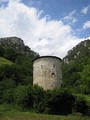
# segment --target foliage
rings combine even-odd
[[[4,54],[5,50],[0,44],[0,56],[2,57]]]
[[[18,55],[22,55],[30,57],[32,59],[37,58],[35,57],[39,57],[39,54],[33,51],[27,46],[26,46],[21,38],[13,37],[9,37],[5,38],[0,38],[0,47],[2,50],[3,48],[5,52],[4,53],[4,55],[3,54],[2,52],[1,56],[2,55],[5,56],[5,58],[15,61],[15,59],[17,56]]]
[[[26,56],[19,55],[16,59],[15,63],[19,65],[21,69],[21,75],[23,79],[21,80],[22,84],[26,85],[31,84],[32,84],[32,76],[33,72],[32,69],[33,71],[32,61],[30,57],[26,57]]]
[[[82,67],[78,65],[80,64],[76,62],[76,63],[73,61],[68,64],[66,64],[64,63],[62,68],[63,78],[65,84],[63,85],[68,86],[75,86],[77,82],[80,78],[80,75],[78,73],[81,69]]]
[[[33,103],[33,99],[31,90],[31,86],[18,86],[14,92],[14,97],[15,103],[19,106],[20,106],[24,109],[30,109],[31,108]]]
[[[12,48],[7,47],[6,49],[5,47],[5,52],[3,56],[5,58],[14,62],[16,58],[18,55],[18,53]]]
[[[81,81],[80,81],[82,84],[80,87],[83,93],[88,94],[90,93],[90,64],[88,64],[85,66],[84,67],[83,71],[79,73],[81,77]]]
[[[28,46],[24,45],[24,43],[22,39],[15,37],[9,37],[7,38],[1,38],[0,41],[0,66],[4,64],[9,65],[11,65],[13,62],[13,65],[11,66],[12,68],[14,64],[14,66],[17,66],[17,71],[17,73],[15,73],[16,72],[16,70],[13,72],[13,75],[12,75],[9,77],[11,80],[18,81],[17,82],[17,84],[19,83],[25,85],[32,84],[32,59],[33,59],[39,56],[40,55],[30,49]],[[2,80],[3,82],[6,78],[7,80],[7,71],[9,71],[8,69],[9,67],[10,71],[12,71],[14,70],[10,69],[10,66],[6,67],[4,66],[5,69],[3,70],[6,71],[1,74],[5,73],[5,74],[1,76],[4,78],[0,79],[0,81]],[[1,69],[2,69],[4,68],[0,68],[0,73],[1,71],[2,73]],[[14,78],[12,77],[16,76],[16,80],[15,79],[15,77]],[[15,75],[14,75],[14,73],[16,74]],[[19,67],[19,71],[18,69]],[[4,59],[5,58],[7,59]]]
[[[64,85],[65,87],[69,87],[71,90],[71,91],[79,93],[90,94],[90,50],[89,52],[90,44],[90,40],[87,40],[83,41],[77,45],[71,50],[69,51],[67,56],[63,59],[62,69],[63,77]]]
[[[75,112],[81,112],[79,113],[85,114],[88,109],[87,105],[85,100],[81,98],[79,100],[79,97],[76,97],[70,93],[67,89],[57,89],[44,91],[41,87],[34,85],[36,86],[24,85],[20,85],[13,89],[10,89],[4,90],[2,98],[3,98],[3,102],[9,103],[9,104],[13,103],[13,104],[18,106],[22,108],[22,110],[33,110],[35,112],[41,113],[54,114],[58,114],[62,115],[71,114],[73,110]]]
[[[14,103],[13,92],[14,94],[14,89],[7,89],[9,90],[4,90],[3,95],[3,100],[4,102],[9,104]]]
[[[6,79],[10,79],[14,80],[17,85],[20,81],[20,67],[19,66],[14,64],[15,65],[4,65],[0,66],[0,81],[3,82],[1,81],[6,81]]]
[[[24,110],[29,110],[34,111],[39,113],[56,114],[69,114],[73,112],[79,112],[85,114],[88,108],[86,102],[83,98],[77,97],[71,94],[68,90],[69,89],[74,92],[81,92],[86,94],[90,94],[90,54],[88,51],[89,45],[90,47],[89,41],[85,41],[85,43],[81,43],[74,48],[72,49],[74,50],[69,51],[68,55],[64,58],[62,66],[63,75],[63,79],[65,87],[62,89],[49,90],[45,91],[40,87],[35,85],[36,86],[32,86],[32,80],[33,72],[32,59],[37,57],[39,55],[32,51],[31,51],[29,47],[24,45],[22,40],[17,42],[16,38],[14,38],[14,42],[12,38],[8,38],[6,42],[6,40],[2,41],[0,48],[0,98],[0,103],[2,103],[6,102],[6,103],[15,105],[20,107]],[[67,59],[67,62],[64,60]]]
[[[33,104],[33,110],[36,112],[40,112],[41,114],[44,110],[44,105],[45,101],[46,101],[44,97],[45,97],[45,91],[43,90],[44,89],[36,85],[35,84],[32,88]]]
[[[0,66],[4,64],[9,64],[7,65],[15,64],[9,60],[6,59],[2,57],[0,57]]]
[[[88,108],[85,98],[81,96],[76,96],[74,105],[73,110],[73,112],[79,112],[83,114],[86,114],[88,112]]]
[[[3,101],[2,97],[3,95],[4,87],[0,82],[0,105]]]
[[[46,100],[46,105],[45,112],[49,112],[51,114],[67,114],[72,112],[72,107],[75,100],[74,96],[71,94],[65,89],[60,89],[62,90],[57,89],[52,91],[47,91],[47,93],[45,99],[46,99],[45,102]]]

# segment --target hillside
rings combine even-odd
[[[63,59],[63,76],[64,84],[67,88],[67,86],[73,89],[75,90],[73,91],[75,91],[87,94],[90,93],[90,40],[88,39],[89,40],[85,40],[81,42],[72,49],[73,50],[68,51],[68,52],[67,56]]]
[[[69,62],[73,60],[77,60],[77,59],[85,57],[90,58],[90,40],[88,39],[89,40],[85,40],[81,42],[77,45],[74,47],[72,48],[74,49],[69,50],[67,56],[66,54],[66,58],[65,56],[63,60],[65,61],[63,62]]]
[[[12,65],[14,63],[12,62],[11,61],[6,59],[2,57],[0,57],[0,65],[5,65],[3,64]]]
[[[27,46],[26,46],[21,38],[13,37],[8,37],[4,38],[0,38],[0,74],[1,72],[0,79],[0,83],[4,82],[3,83],[3,85],[7,83],[4,83],[5,79],[11,79],[14,83],[15,81],[15,85],[22,84],[32,84],[32,59],[33,59],[39,56],[39,54],[33,51]],[[8,73],[8,78],[7,76]],[[15,64],[12,64],[13,63]],[[12,71],[14,72],[11,72]]]
[[[32,86],[32,78],[33,74],[32,67],[32,59],[33,59],[39,56],[39,54],[33,51],[27,46],[24,43],[22,39],[15,37],[9,37],[5,38],[0,38],[0,63],[1,65],[4,64],[3,67],[3,69],[9,69],[13,71],[17,71],[19,72],[10,73],[9,79],[13,79],[14,78],[12,76],[17,76],[15,77],[14,77],[15,80],[14,79],[15,84],[25,84],[23,85],[31,84]],[[81,42],[77,45],[71,50],[68,51],[68,53],[64,59],[63,57],[62,71],[63,75],[64,87],[69,87],[72,91],[72,89],[77,92],[85,93],[86,94],[90,93],[90,57],[90,41],[89,39]],[[9,70],[4,71],[6,70],[0,72],[4,75],[2,76],[4,77],[1,76],[1,82],[8,77],[3,74],[7,74],[9,74],[8,71]],[[7,67],[5,63],[7,63],[7,65],[9,65],[11,64],[11,66]],[[13,65],[10,63],[14,63],[14,65]],[[1,70],[2,70],[2,66],[0,69]],[[11,74],[15,74],[13,75]],[[19,82],[15,82],[17,81]]]
[[[9,89],[13,89],[20,85],[32,85],[32,73],[33,75],[32,70],[32,59],[33,59],[39,56],[39,54],[33,51],[27,46],[24,43],[22,39],[15,37],[9,37],[5,38],[0,38],[0,104],[2,101],[3,93],[4,91]]]
[[[88,115],[89,111],[88,112],[88,107],[85,100],[80,95],[76,95],[76,93],[79,93],[90,94],[90,59],[89,55],[90,51],[89,46],[90,48],[89,40],[85,41],[87,43],[81,43],[75,47],[68,54],[63,60],[62,68],[63,74],[64,88],[57,89],[46,91],[42,88],[38,86],[32,86],[33,80],[33,68],[32,59],[33,59],[39,56],[36,52],[32,51],[29,47],[24,45],[23,41],[19,38],[15,37],[11,37],[7,38],[1,38],[0,41],[0,103],[1,115],[4,116],[3,113],[4,113],[10,112],[11,108],[6,107],[5,111],[3,108],[4,104],[13,106],[14,107],[13,109],[25,111],[33,111],[39,113],[49,114],[66,115],[71,114],[74,112],[73,111]],[[69,91],[70,89],[73,93],[73,94]],[[2,110],[4,110],[4,112],[2,112]],[[8,111],[7,112],[6,110],[10,110]],[[80,52],[79,53],[79,54],[76,53]],[[8,113],[6,116],[7,117]],[[26,118],[27,120],[27,115]]]
[[[0,48],[5,48],[5,50],[6,50],[10,48],[11,50],[16,51],[17,54],[21,54],[22,55],[31,57],[31,59],[33,59],[39,56],[39,54],[33,51],[27,46],[26,46],[21,38],[15,37],[7,37],[3,38],[0,38]],[[0,51],[1,53],[1,49]]]

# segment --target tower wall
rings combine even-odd
[[[61,63],[61,59],[57,57],[51,56],[45,56],[38,58],[33,61],[33,84],[36,84],[40,86],[46,90],[48,89],[59,88],[61,87],[62,83],[62,78]]]

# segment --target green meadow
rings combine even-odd
[[[86,116],[81,114],[82,113],[76,113],[68,115],[51,115],[41,114],[30,112],[24,112],[23,110],[23,112],[17,107],[5,104],[1,105],[0,106],[0,120],[90,120],[90,116]]]

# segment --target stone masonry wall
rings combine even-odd
[[[33,84],[37,84],[45,89],[45,90],[50,89],[56,88],[60,88],[62,84],[62,77],[61,64],[61,60],[59,58],[51,56],[45,57],[46,56],[42,57],[41,57],[33,61]]]

